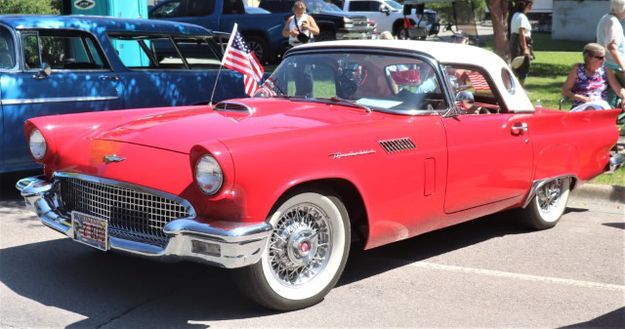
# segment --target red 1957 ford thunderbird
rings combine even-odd
[[[619,110],[568,113],[534,107],[504,62],[491,52],[470,46],[427,42],[387,40],[319,43],[294,47],[253,98],[229,100],[209,106],[158,108],[41,117],[27,120],[25,130],[33,157],[45,166],[44,176],[21,179],[16,185],[44,224],[77,241],[96,248],[146,256],[198,261],[231,269],[241,290],[263,306],[280,310],[300,309],[321,301],[338,280],[344,268],[352,242],[358,240],[368,249],[511,208],[520,208],[529,225],[537,229],[551,228],[561,219],[571,188],[603,172],[618,134],[615,122]]]

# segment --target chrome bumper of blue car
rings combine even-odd
[[[264,222],[250,224],[246,223],[216,222],[209,224],[190,219],[176,219],[166,224],[163,228],[164,233],[168,236],[168,241],[165,247],[114,237],[110,237],[108,243],[108,249],[142,256],[171,260],[187,260],[203,262],[226,268],[237,268],[253,264],[259,261],[272,231],[271,225]],[[28,177],[17,182],[16,187],[24,198],[28,208],[36,213],[43,224],[69,237],[74,238],[71,219],[61,214],[58,210],[58,199],[55,195],[53,184],[39,177]]]

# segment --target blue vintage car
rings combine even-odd
[[[23,122],[30,117],[54,114],[163,106],[203,104],[209,103],[217,76],[219,80],[212,101],[245,96],[241,74],[226,69],[219,71],[222,48],[216,37],[221,35],[195,25],[166,21],[80,16],[0,16],[0,92],[1,100],[0,123],[0,173],[37,168],[30,156],[22,130]]]

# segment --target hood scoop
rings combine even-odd
[[[237,102],[225,101],[217,103],[214,107],[214,111],[221,111],[234,112],[251,114],[254,113],[254,109],[243,103]]]
[[[407,151],[416,149],[415,145],[411,139],[407,137],[403,138],[393,139],[379,141],[379,143],[382,147],[387,153],[395,153]]]

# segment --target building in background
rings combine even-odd
[[[552,34],[553,39],[575,40],[584,41],[595,41],[596,35],[596,27],[599,20],[603,15],[609,12],[610,4],[609,0],[553,0],[553,11]]]

